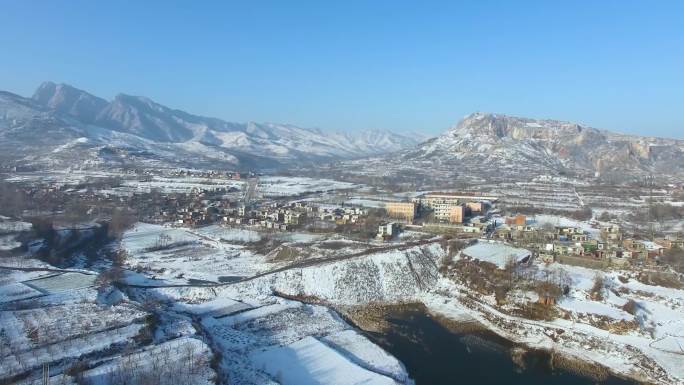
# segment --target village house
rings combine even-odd
[[[622,243],[625,251],[630,255],[632,259],[646,260],[648,256],[648,252],[644,243],[640,241],[632,239],[624,239]]]
[[[526,215],[518,214],[513,217],[507,217],[503,220],[506,225],[510,225],[523,226],[527,224],[527,219]]]
[[[582,245],[577,243],[564,241],[558,241],[551,244],[547,244],[546,249],[547,250],[551,249],[554,253],[558,255],[562,255],[573,256],[573,255],[580,256],[584,256],[584,249]]]
[[[378,227],[378,232],[376,237],[379,239],[388,240],[392,238],[397,234],[399,230],[399,226],[394,222],[381,222]]]
[[[513,239],[513,230],[509,225],[503,224],[496,228],[494,233],[493,236],[495,239],[499,239],[505,241],[509,241]]]
[[[287,224],[292,225],[296,225],[300,224],[300,220],[304,215],[303,213],[293,212],[289,212],[285,214],[284,219],[284,223]]]
[[[684,239],[679,239],[673,236],[667,236],[669,237],[661,238],[655,238],[654,242],[666,249],[679,248],[684,248]]]
[[[618,244],[622,241],[623,237],[620,226],[616,224],[609,224],[611,225],[602,226],[600,230],[601,239],[610,244]]]
[[[665,248],[655,242],[649,241],[642,241],[641,243],[643,244],[645,249],[647,253],[647,257],[649,260],[653,260],[663,255]]]

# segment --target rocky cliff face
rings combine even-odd
[[[456,125],[437,138],[420,145],[413,151],[406,152],[406,158],[427,159],[437,159],[467,165],[474,162],[487,165],[493,169],[515,169],[533,172],[555,174],[565,172],[595,173],[618,172],[683,174],[684,170],[684,141],[667,139],[619,135],[573,123],[551,120],[540,120],[485,113],[475,113],[466,117]]]

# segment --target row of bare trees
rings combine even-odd
[[[74,377],[77,383],[81,385],[101,384],[106,385],[157,385],[190,384],[195,383],[194,378],[208,371],[209,357],[206,351],[200,351],[193,342],[189,341],[179,347],[163,346],[153,352],[129,354],[121,358],[115,365],[111,365],[104,373],[92,374],[87,371],[87,366],[81,362],[77,362],[67,370],[68,374]]]

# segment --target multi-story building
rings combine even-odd
[[[412,222],[416,215],[417,210],[417,206],[415,202],[388,202],[384,205],[388,215],[393,218],[405,220],[408,222]]]
[[[457,195],[450,193],[429,193],[413,198],[413,202],[419,204],[420,206],[435,209],[435,206],[440,205],[453,205],[458,204],[460,199]]]
[[[475,214],[479,214],[483,212],[485,207],[484,206],[482,202],[477,202],[471,201],[473,202],[466,202],[466,207],[471,213]]]
[[[430,193],[414,198],[412,202],[419,204],[422,209],[431,209],[435,220],[440,221],[447,221],[452,222],[452,218],[459,220],[455,223],[461,223],[463,219],[463,216],[461,212],[462,208],[459,203],[459,198],[455,197],[448,193]],[[461,213],[460,220],[458,217],[459,213]]]
[[[464,219],[465,213],[465,207],[462,205],[458,205],[451,207],[449,214],[449,222],[454,223],[462,223]]]

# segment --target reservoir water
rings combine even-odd
[[[600,382],[595,379],[574,374],[551,366],[549,354],[541,351],[524,354],[524,368],[514,362],[510,353],[513,344],[487,331],[453,332],[428,315],[422,309],[415,307],[393,312],[387,315],[386,319],[393,326],[381,333],[367,333],[368,337],[403,362],[412,378],[419,385],[433,385],[474,384],[479,385],[500,384],[549,385],[584,385],[597,384],[614,385],[634,384],[636,383],[615,377],[609,377]]]

